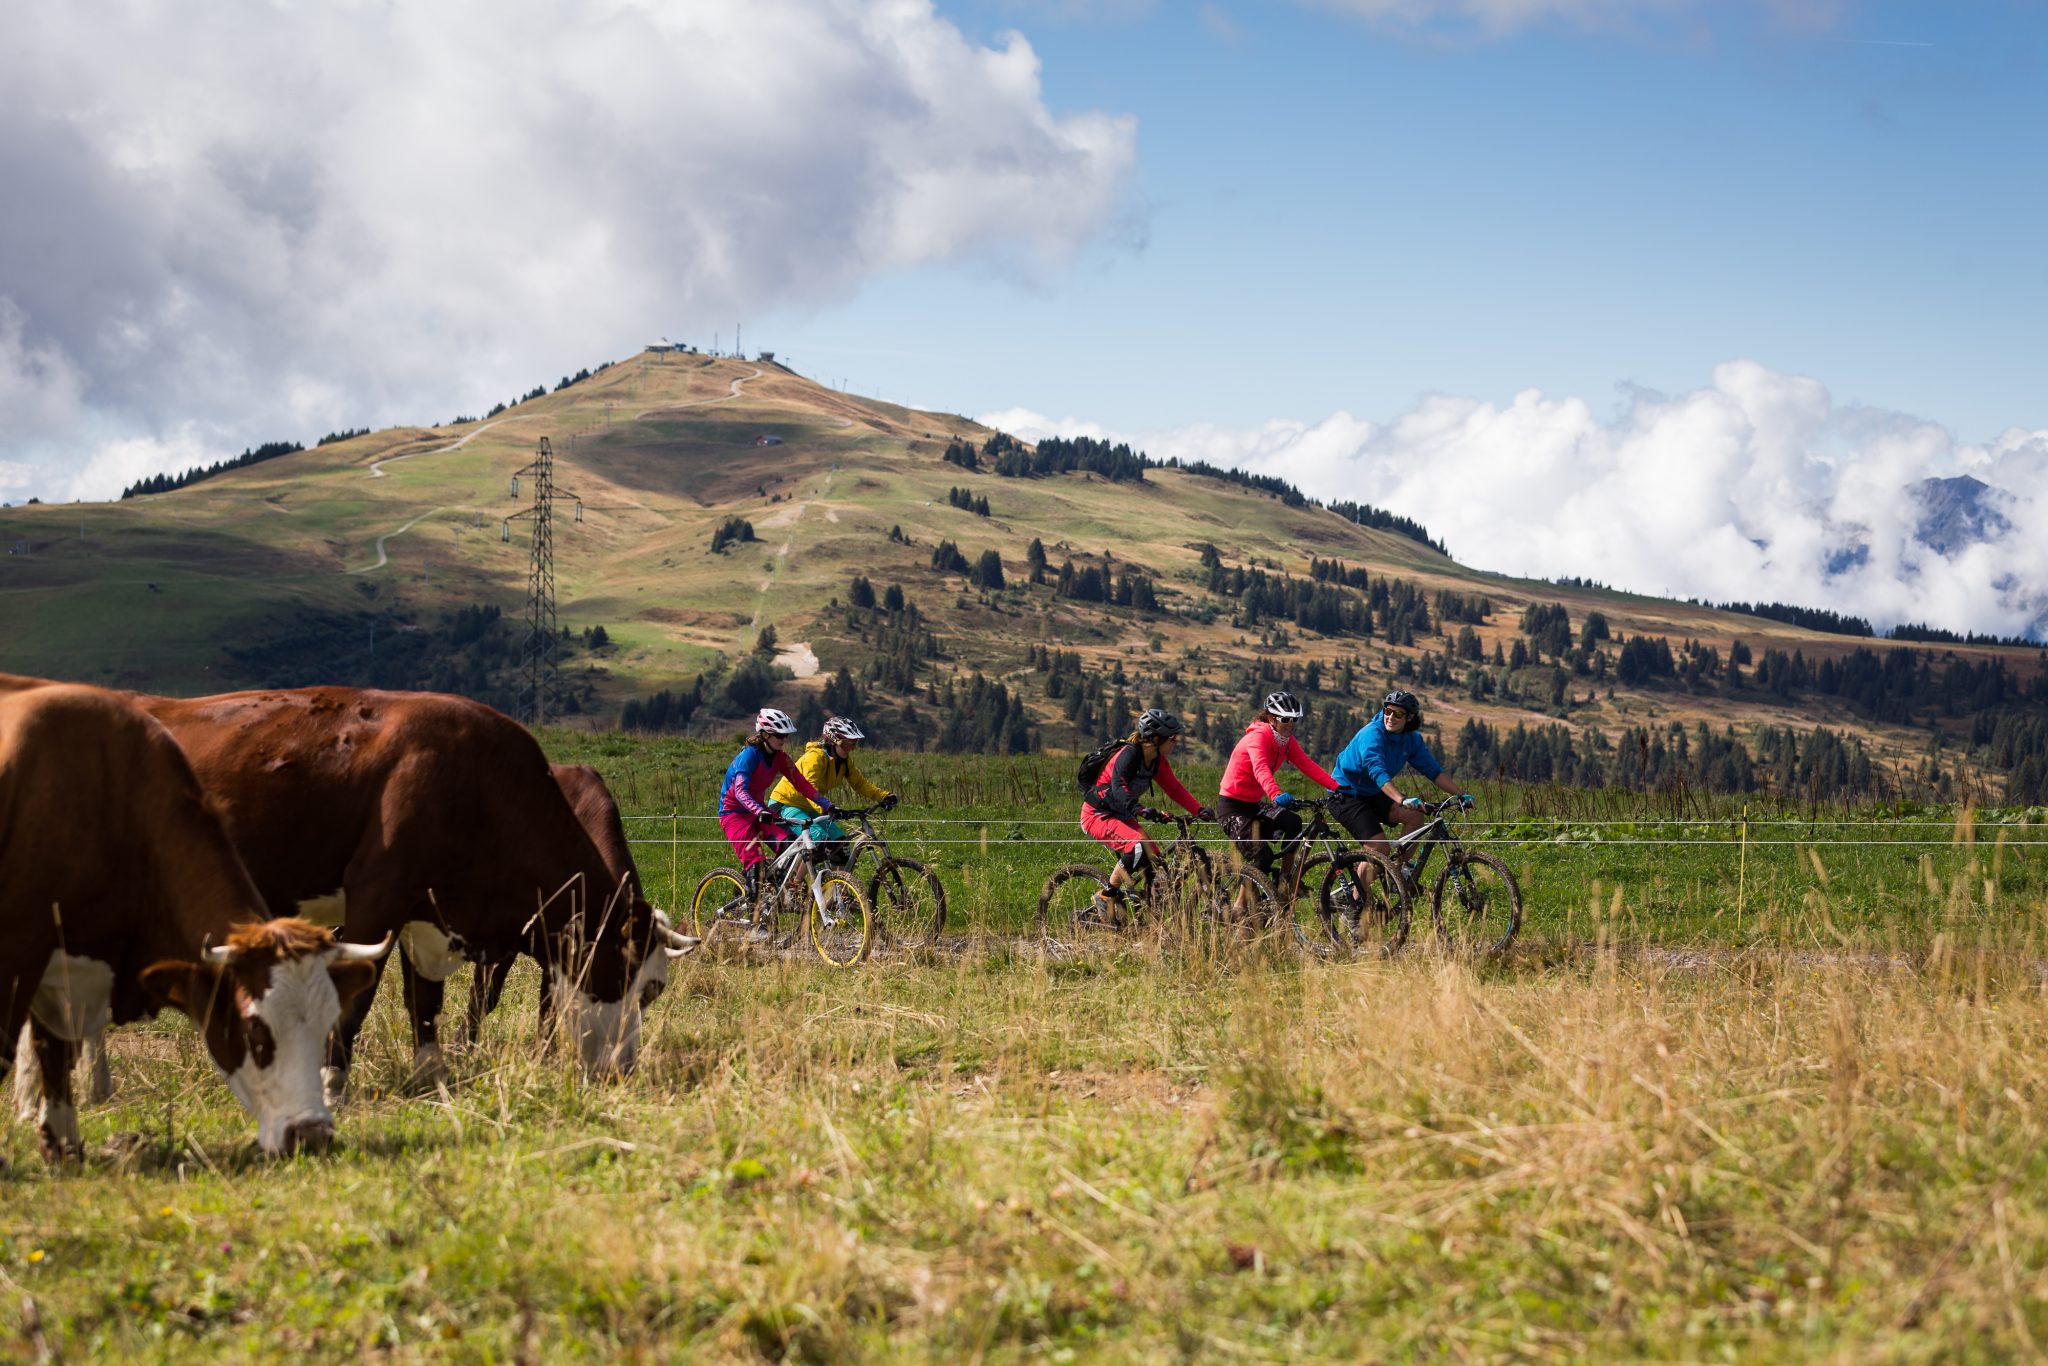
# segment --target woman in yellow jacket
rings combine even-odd
[[[809,743],[796,765],[818,794],[828,796],[844,783],[881,811],[895,807],[899,798],[869,781],[853,762],[853,754],[865,736],[856,723],[845,717],[834,717],[825,723],[820,740]],[[769,793],[769,800],[786,819],[798,826],[808,824],[815,839],[830,846],[844,839],[847,832],[839,823],[822,814],[819,807],[800,792],[790,780],[783,777]],[[842,845],[828,849],[835,863],[843,859]]]

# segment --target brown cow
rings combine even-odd
[[[12,1041],[27,1021],[42,1085],[37,1119],[42,1147],[52,1158],[81,1150],[70,1079],[77,1041],[112,1023],[144,1018],[169,1004],[198,1023],[210,1057],[240,1101],[257,1117],[260,1149],[273,1155],[326,1144],[333,1129],[318,1070],[328,1035],[348,1004],[366,995],[379,969],[370,959],[390,947],[339,946],[328,931],[298,918],[265,923],[265,906],[178,747],[164,729],[112,692],[0,675],[0,1036]]]
[[[464,960],[492,962],[526,951],[544,963],[588,1071],[629,1070],[637,1057],[642,996],[691,942],[666,928],[636,889],[618,882],[552,779],[540,747],[524,728],[487,706],[456,696],[325,687],[244,692],[184,700],[135,695],[133,701],[171,730],[215,803],[270,910],[338,923],[349,940],[401,939],[404,994],[415,1034],[415,1072],[432,1077],[443,1071],[437,1031],[445,981]],[[327,1074],[329,1095],[338,1099],[370,997],[364,996],[335,1033]]]
[[[553,764],[550,771],[578,819],[600,851],[615,885],[627,883],[644,894],[644,885],[633,858],[618,805],[597,769],[583,764]],[[472,978],[468,1004],[467,1037],[472,1043],[480,1039],[485,1016],[497,1006],[515,959],[510,956],[491,963],[478,963]],[[543,972],[539,994],[539,1029],[543,1039],[547,1036],[553,1007],[549,978]],[[642,1009],[652,1004],[666,983],[657,982],[642,996]]]

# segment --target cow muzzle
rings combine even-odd
[[[308,1118],[291,1122],[285,1127],[280,1142],[279,1155],[288,1157],[302,1153],[313,1155],[326,1154],[333,1146],[334,1131],[331,1119]]]

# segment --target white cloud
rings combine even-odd
[[[2048,635],[2048,431],[2010,431],[1987,445],[1964,445],[1936,423],[1879,409],[1837,407],[1821,383],[1736,360],[1717,367],[1709,385],[1674,397],[1635,390],[1614,418],[1601,420],[1586,401],[1525,391],[1505,405],[1452,396],[1432,396],[1381,425],[1340,412],[1315,423],[1279,419],[1248,430],[1201,425],[1150,433],[1109,433],[1098,425],[1011,411],[982,419],[1019,435],[1082,434],[1126,440],[1157,457],[1179,456],[1283,477],[1316,497],[1372,503],[1420,521],[1465,564],[1520,576],[1584,576],[1622,588],[1683,597],[1796,602],[1866,616],[1881,628],[1906,620],[2002,634]],[[2013,496],[1998,508],[2010,523],[1992,539],[1943,555],[1921,539],[1921,509],[1907,491],[1921,480],[1969,474]]]
[[[1129,117],[1048,109],[1034,49],[1017,34],[990,48],[969,41],[925,0],[756,0],[734,5],[672,5],[650,0],[455,0],[433,5],[166,7],[87,0],[12,12],[0,64],[11,107],[0,127],[0,172],[11,186],[0,254],[0,425],[21,442],[20,414],[36,417],[74,468],[93,431],[179,442],[189,426],[217,457],[266,438],[309,438],[335,426],[450,417],[663,334],[701,341],[767,309],[843,298],[880,271],[971,257],[1029,276],[1058,270],[1127,210],[1136,134]],[[72,431],[65,404],[86,410]]]

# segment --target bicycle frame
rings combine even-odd
[[[809,889],[814,906],[821,917],[827,913],[822,883],[827,870],[815,856],[820,844],[807,823],[797,828],[796,835],[769,866],[778,892],[785,892],[800,865],[808,865],[810,872]]]
[[[1462,847],[1446,817],[1446,812],[1460,805],[1458,798],[1451,797],[1438,802],[1424,805],[1431,818],[1425,824],[1391,842],[1398,858],[1411,866],[1413,880],[1419,886],[1426,868],[1439,843],[1452,852]]]

